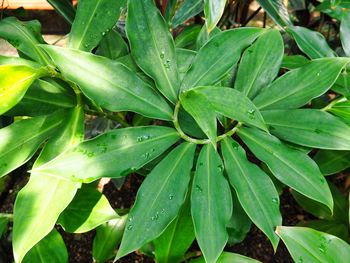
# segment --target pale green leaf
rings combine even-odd
[[[348,10],[344,12],[341,22],[340,29],[340,36],[342,44],[344,51],[347,56],[350,56],[350,10],[349,12]]]
[[[215,27],[219,21],[224,11],[227,0],[204,0],[204,12],[206,20],[206,25],[208,32],[211,32]]]

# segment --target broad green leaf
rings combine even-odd
[[[67,0],[47,0],[47,2],[48,2],[53,6],[57,13],[59,13],[69,24],[73,24],[73,23],[75,16],[75,10],[73,6],[71,1]]]
[[[278,74],[284,51],[284,45],[282,37],[278,30],[270,30],[263,34],[262,34],[252,46],[246,49],[240,62],[235,83],[235,89],[242,92],[244,94],[249,98],[253,98],[263,89],[271,83]]]
[[[172,128],[157,126],[152,126],[142,127],[136,127],[113,130],[73,147],[53,160],[33,170],[34,172],[53,176],[74,181],[88,183],[104,177],[119,178],[137,170],[157,157],[165,151],[179,139],[177,132]]]
[[[301,55],[294,55],[290,56],[284,56],[282,61],[281,68],[284,68],[289,70],[298,68],[303,66],[306,65],[309,61],[305,56]]]
[[[261,114],[254,104],[242,93],[231,88],[223,87],[208,86],[206,87],[198,87],[188,92],[196,93],[200,93],[205,95],[216,112],[225,116],[262,129],[267,130],[265,123]]]
[[[312,99],[321,95],[327,91],[334,83],[343,69],[350,61],[348,58],[324,58],[314,60],[302,67],[290,71],[280,77],[269,86],[266,88],[253,100],[256,106],[260,109],[280,109],[297,108],[306,104]]]
[[[253,42],[260,35],[265,31],[263,29],[253,28],[240,28],[225,31],[218,34],[208,41],[199,51],[193,62],[193,65],[187,73],[181,85],[181,90],[186,90],[197,86],[210,85],[215,84],[230,71],[240,58],[241,52]]]
[[[89,52],[95,48],[101,40],[112,28],[118,20],[122,7],[126,6],[126,0],[80,0],[79,2],[77,11],[68,40],[68,47]]]
[[[269,15],[275,22],[278,25],[283,28],[287,26],[293,25],[292,24],[292,23],[289,16],[288,11],[282,0],[256,0],[259,4]]]
[[[196,122],[193,117],[189,114],[181,107],[180,108],[178,118],[179,124],[182,130],[187,134],[193,137],[198,138],[202,138],[200,139],[206,138],[206,136]]]
[[[196,40],[196,50],[200,50],[210,39],[222,32],[218,27],[215,27],[209,34],[205,25],[203,25],[200,32],[199,33]]]
[[[23,97],[28,89],[35,79],[39,77],[40,71],[27,66],[21,65],[4,65],[0,67],[0,115],[6,112],[17,104]]]
[[[204,0],[204,12],[206,20],[206,25],[208,32],[211,32],[215,27],[219,21],[224,11],[227,0]]]
[[[42,80],[41,79],[34,81],[25,94],[22,100],[14,107],[3,115],[10,116],[39,116],[46,115],[59,110],[63,108],[67,109],[72,108],[76,105],[76,97],[73,92],[71,92],[54,81],[49,79]]]
[[[210,145],[205,145],[202,149],[198,157],[196,169],[192,185],[191,200],[191,212],[197,241],[202,252],[207,262],[216,262],[223,250],[228,240],[228,234],[226,228],[232,214],[232,198],[229,184],[223,174],[224,168],[221,158],[214,148]],[[213,195],[215,192],[215,198]]]
[[[345,101],[337,103],[330,108],[329,111],[330,112],[335,115],[339,117],[346,123],[350,126],[350,101],[348,100],[346,101]]]
[[[196,54],[196,52],[191,50],[179,48],[177,48],[176,51],[177,58],[177,62],[179,74],[180,79],[182,80],[185,75],[192,65],[193,59],[195,58]]]
[[[335,53],[329,46],[326,40],[322,34],[304,27],[294,26],[287,29],[287,32],[292,35],[301,51],[303,52],[312,59],[327,57],[335,57]]]
[[[267,175],[254,164],[250,163],[247,159],[244,149],[231,138],[225,138],[222,142],[222,152],[225,163],[225,168],[231,184],[234,188],[237,194],[238,199],[247,214],[257,227],[261,229],[265,233],[272,243],[274,250],[276,250],[279,240],[279,239],[274,232],[276,226],[282,225],[282,218],[279,209],[279,197],[273,183],[268,175]]]
[[[103,263],[115,256],[115,248],[120,244],[127,220],[127,215],[120,218],[111,220],[103,224],[96,228],[96,233],[95,237],[93,241],[93,246],[92,250],[93,258],[96,263]]]
[[[38,69],[43,66],[42,65],[33,61],[25,59],[18,57],[14,57],[4,56],[0,55],[0,65],[20,65],[27,66],[33,68]]]
[[[189,193],[188,196],[178,215],[158,238],[153,241],[152,243],[154,247],[154,254],[157,262],[168,263],[172,263],[183,262],[185,254],[195,239],[195,235],[191,215],[191,211]]]
[[[195,49],[196,40],[200,31],[201,31],[201,26],[199,25],[192,25],[185,27],[183,31],[176,36],[175,41],[175,46],[178,48],[184,48]]]
[[[56,113],[50,116],[45,116],[22,120],[18,121],[7,127],[0,129],[0,176],[4,176],[15,169],[19,167],[31,158],[42,143],[51,136],[60,124],[64,115],[61,113]]]
[[[344,241],[334,236],[308,228],[300,227],[289,227],[281,226],[276,229],[276,233],[278,234],[285,244],[292,257],[295,262],[331,262],[329,263],[346,262],[350,257],[350,245]]]
[[[113,209],[110,205],[106,197],[102,194],[92,185],[87,185],[78,190],[77,194],[69,205],[60,215],[58,222],[63,228],[66,232],[73,233],[85,233],[110,220],[115,219],[119,217],[117,213]]]
[[[159,236],[177,216],[183,203],[184,203],[190,179],[190,174],[193,164],[194,153],[196,148],[194,144],[187,143],[183,143],[178,146],[153,169],[142,184],[138,191],[135,203],[129,214],[128,222],[123,237],[116,259],[120,258],[143,246],[148,242]]]
[[[48,262],[63,263],[68,263],[68,253],[64,241],[59,233],[55,228],[49,234],[32,248],[28,253],[23,260],[24,263],[44,263]]]
[[[185,0],[178,8],[172,21],[172,27],[175,28],[186,21],[187,20],[203,11],[204,5],[204,0]]]
[[[18,20],[14,17],[7,17],[9,18],[2,19],[0,23],[0,37],[6,39],[10,44],[30,58],[42,64],[46,65],[50,64],[49,59],[45,53],[36,45],[45,43],[40,34],[38,34],[36,27],[41,30],[40,22],[36,21],[22,22]]]
[[[85,52],[71,49],[62,48],[51,46],[42,46],[50,55],[62,73],[64,77],[78,85],[86,96],[94,101],[103,108],[113,111],[133,111],[149,117],[167,120],[171,120],[172,110],[163,98],[158,94],[148,85],[144,82],[133,72],[121,63]]]
[[[299,225],[304,227],[311,228],[318,231],[327,233],[333,235],[342,239],[345,241],[349,240],[348,239],[348,224],[339,223],[339,222],[332,220],[331,221],[327,220],[311,220]]]
[[[190,90],[181,94],[180,98],[181,104],[186,111],[193,117],[199,126],[206,135],[210,140],[214,148],[216,148],[217,127],[216,118],[216,113],[214,109],[210,106],[210,102],[205,95],[202,94],[193,90]]]
[[[116,31],[112,29],[109,33],[104,36],[99,45],[99,46],[96,51],[96,54],[99,55],[112,59],[116,59],[123,56],[128,55],[128,53],[129,49],[127,44],[121,35]]]
[[[227,244],[231,246],[242,242],[246,237],[251,228],[251,221],[250,219],[242,207],[239,201],[236,193],[235,190],[231,190],[232,194],[233,204],[233,208],[231,217],[227,225],[227,230],[229,237],[228,236],[228,240]]]
[[[332,196],[327,183],[320,171],[316,163],[307,155],[298,150],[292,149],[285,145],[275,137],[259,130],[252,128],[240,128],[238,132],[239,136],[254,154],[258,158],[265,163],[277,179],[302,194],[314,200],[324,204],[333,212],[333,203]]]
[[[350,167],[350,151],[335,151],[325,150],[322,150],[318,151],[314,158],[315,162],[318,164],[319,168],[324,175],[329,175],[337,173],[342,171]]]
[[[152,0],[139,0],[137,1],[128,1],[128,14],[126,22],[126,31],[130,43],[132,56],[133,56],[138,66],[155,81],[156,86],[161,93],[173,103],[177,102],[177,97],[179,89],[179,76],[176,62],[175,45],[165,21],[161,14],[154,4]]]
[[[215,262],[218,263],[258,263],[260,262],[251,258],[245,257],[245,256],[234,253],[227,252],[223,252],[218,259],[219,260]],[[201,257],[192,261],[190,262],[192,263],[206,263],[204,257]]]
[[[10,219],[9,215],[4,214],[0,214],[0,240],[2,236],[5,232],[6,232],[8,224],[10,220]]]
[[[308,198],[302,195],[295,191],[292,191],[293,196],[301,207],[306,211],[321,219],[331,220],[347,224],[349,215],[348,210],[348,203],[342,192],[341,193],[338,189],[333,183],[329,183],[330,188],[334,202],[334,210],[332,214],[327,207],[322,204]]]
[[[341,22],[340,29],[340,36],[342,44],[344,51],[347,56],[350,56],[350,10],[349,12],[348,10],[344,12]]]
[[[42,176],[33,172],[28,183],[18,194],[16,198],[14,210],[13,243],[13,247],[15,262],[21,263],[23,258],[30,249],[47,235],[53,228],[61,212],[66,208],[73,198],[80,184],[64,180],[59,180],[55,177],[49,176]]]
[[[279,110],[263,111],[262,115],[272,134],[282,139],[296,144],[314,148],[341,150],[350,150],[350,127],[343,123],[339,119],[324,111],[311,109],[297,109],[295,110]]]
[[[337,93],[342,95],[345,97],[350,97],[350,74],[346,71],[344,70],[339,76],[337,80],[334,84],[331,89]],[[338,102],[337,104],[334,106],[338,106]],[[350,122],[350,121],[348,122],[349,124]]]

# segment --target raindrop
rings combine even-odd
[[[318,71],[317,76],[320,76],[320,72],[319,73]]]
[[[162,58],[162,60],[165,56],[165,51],[161,51],[160,58]]]
[[[254,113],[255,113],[255,109],[251,109],[247,111],[248,113],[248,115],[250,119],[254,119],[255,118]]]
[[[278,204],[278,198],[272,198],[272,202]]]
[[[323,132],[319,129],[315,129],[315,133],[319,134]]]
[[[148,153],[146,153],[141,156],[145,159],[149,159],[150,155],[150,153],[146,152]]]
[[[130,230],[134,227],[131,225],[132,224],[128,225],[127,230]]]
[[[140,136],[138,137],[137,138],[137,142],[141,142],[142,141],[142,137]]]
[[[129,217],[128,220],[130,223],[133,219],[133,217]]]
[[[198,192],[202,193],[203,189],[198,185],[195,186],[195,187]]]
[[[106,35],[106,32],[103,32],[101,33],[103,37],[104,36]]]
[[[203,166],[203,162],[201,162],[200,161],[199,166]]]
[[[158,212],[153,216],[152,216],[151,220],[153,221],[158,220],[159,216]]]
[[[224,169],[223,165],[219,165],[218,168],[218,169],[221,173]]]
[[[87,48],[89,47],[89,44],[84,44],[84,47]]]
[[[86,155],[91,158],[92,157],[96,154],[94,152],[90,152]]]
[[[174,195],[173,194],[169,194],[168,198],[170,199],[168,200],[172,200],[174,197]]]
[[[236,142],[232,142],[232,146],[234,150],[238,150],[239,146]]]

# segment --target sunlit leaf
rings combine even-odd
[[[204,0],[204,10],[206,21],[206,25],[208,32],[212,31],[213,29],[219,21],[224,11],[227,0]]]

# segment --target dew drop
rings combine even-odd
[[[146,152],[148,153],[146,153],[141,156],[145,159],[149,159],[150,155],[150,153]]]
[[[219,165],[218,168],[218,169],[221,173],[224,169],[223,165]]]
[[[101,33],[103,37],[104,36],[106,35],[106,32],[103,32]]]
[[[158,220],[159,216],[158,212],[153,216],[152,215],[151,220],[154,221]]]
[[[238,150],[239,146],[236,142],[232,142],[232,144],[231,144],[234,150]]]
[[[246,112],[248,112],[248,115],[250,119],[254,119],[255,118],[254,113],[255,113],[255,109],[250,109]]]
[[[272,198],[272,202],[276,204],[278,204],[278,198]]]
[[[174,197],[174,195],[173,194],[169,194],[168,198],[170,199],[168,200],[172,200]]]
[[[319,129],[315,129],[315,133],[319,134],[323,132]]]
[[[196,191],[198,191],[198,192],[202,193],[203,189],[198,185],[195,186]]]
[[[162,58],[162,60],[165,56],[165,51],[161,51],[160,58]]]
[[[127,226],[127,230],[132,230],[133,226],[131,224]]]
[[[203,162],[201,162],[200,161],[199,166],[203,166]]]

